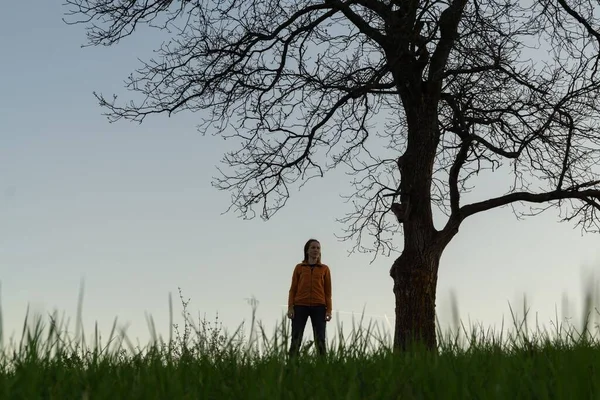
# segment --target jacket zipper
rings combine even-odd
[[[312,266],[310,267],[311,271],[310,279],[311,281],[311,286],[309,300],[310,300],[309,303],[312,307],[313,303],[312,302],[313,284],[313,272],[314,266]]]

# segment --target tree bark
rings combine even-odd
[[[394,263],[391,274],[394,281],[395,307],[395,320],[394,349],[405,351],[413,345],[422,345],[429,350],[437,350],[437,345],[435,321],[435,310],[437,279],[438,270],[441,253],[436,251],[418,253],[418,252],[404,252]]]
[[[406,101],[408,132],[408,143],[399,166],[401,178],[400,187],[400,198],[406,209],[402,222],[404,235],[404,245],[403,252],[393,265],[390,274],[394,281],[394,291],[396,303],[395,314],[394,350],[405,350],[415,344],[423,345],[430,350],[437,350],[435,319],[435,309],[438,267],[443,250],[457,231],[459,223],[458,217],[448,230],[438,231],[434,228],[431,198],[431,192],[433,169],[439,138],[436,95],[430,94],[428,85],[422,85],[418,98]]]

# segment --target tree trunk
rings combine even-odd
[[[431,193],[432,175],[437,143],[436,128],[437,114],[432,111],[418,114],[414,117],[419,124],[413,131],[409,130],[409,142],[404,157],[405,161],[400,165],[401,179],[400,185],[401,193],[401,203],[406,205],[402,221],[404,236],[404,248],[400,257],[395,261],[390,274],[394,281],[394,291],[396,300],[394,346],[395,350],[404,350],[416,341],[433,351],[437,348],[435,325],[435,304],[438,266],[445,244],[440,233],[434,228],[432,212]]]
[[[437,278],[438,269],[441,252],[405,252],[394,262],[391,272],[394,282],[395,306],[395,321],[394,350],[405,350],[413,345],[422,345],[429,350],[437,350],[435,319],[435,309]]]
[[[393,265],[390,274],[394,281],[394,293],[396,298],[394,345],[394,350],[405,350],[416,342],[431,350],[437,349],[435,322],[435,304],[438,268],[442,252],[451,235],[442,234],[435,229],[433,221],[431,194],[434,167],[440,136],[438,124],[438,102],[440,94],[439,87],[422,81],[420,69],[415,65],[402,67],[394,72],[405,114],[408,131],[406,149],[397,162],[401,178],[399,188],[400,204],[395,205],[392,210],[403,227],[404,245],[403,252]]]

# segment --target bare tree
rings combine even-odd
[[[86,24],[89,44],[111,46],[135,32],[141,24],[169,32],[171,40],[159,46],[157,58],[142,63],[128,81],[127,88],[136,93],[138,101],[124,103],[95,94],[112,122],[122,118],[142,122],[148,115],[203,111],[202,131],[237,138],[241,147],[223,157],[227,169],[215,183],[218,188],[232,192],[232,207],[250,219],[258,209],[266,220],[284,206],[292,187],[340,166],[355,175],[349,200],[356,210],[342,218],[345,239],[353,241],[355,250],[387,255],[396,248],[392,235],[402,229],[404,243],[400,254],[391,267],[396,303],[395,348],[401,349],[414,340],[435,349],[435,297],[440,256],[466,218],[488,210],[518,203],[531,207],[514,210],[517,216],[534,215],[549,208],[559,208],[561,220],[577,223],[586,231],[597,232],[600,197],[598,110],[600,21],[593,2],[583,0],[279,0],[66,0],[68,24]],[[500,170],[514,178],[503,195],[466,204],[461,202],[482,170]],[[444,222],[435,227],[433,216],[435,208],[444,212]]]

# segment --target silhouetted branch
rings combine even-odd
[[[463,220],[472,215],[516,202],[544,203],[549,202],[568,199],[582,201],[585,205],[576,212],[583,212],[587,209],[588,215],[600,211],[600,189],[589,189],[584,191],[566,190],[559,190],[543,193],[535,193],[520,192],[512,193],[499,197],[463,206],[460,210],[460,215]],[[583,228],[588,229],[594,226],[593,230],[597,231],[600,227],[597,220],[593,218],[588,220],[588,224]]]

